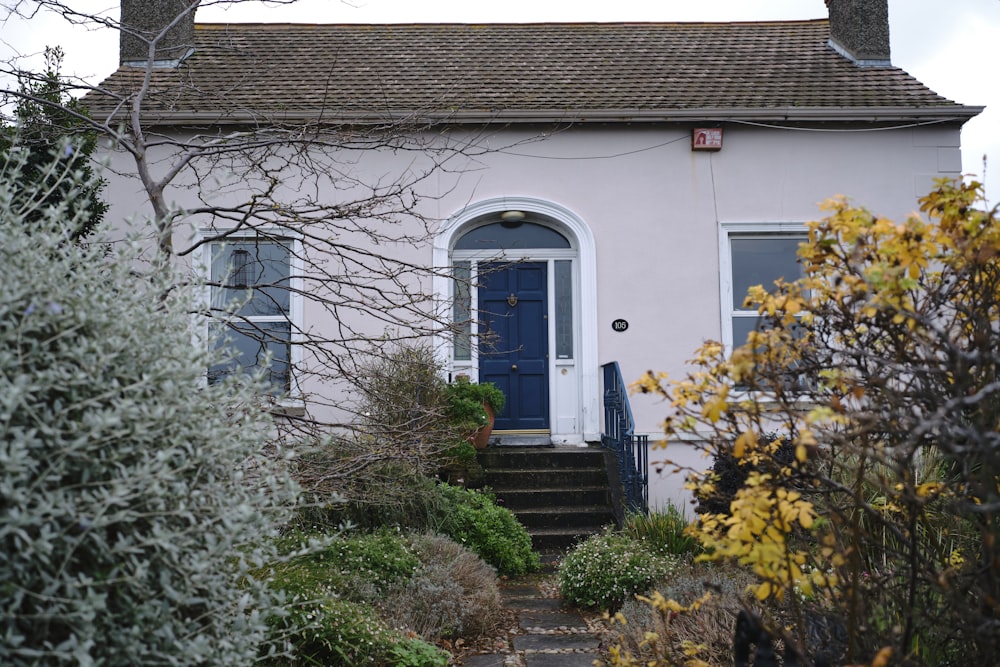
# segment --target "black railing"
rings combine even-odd
[[[629,512],[647,514],[648,510],[648,436],[634,434],[634,421],[628,399],[627,389],[623,381],[618,363],[610,362],[602,366],[603,377],[604,428],[601,438],[602,447],[609,449],[616,454],[626,507]]]

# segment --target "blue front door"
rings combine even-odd
[[[514,264],[488,264],[480,266],[478,301],[481,321],[480,381],[494,383],[507,395],[506,405],[496,419],[495,430],[549,430],[547,263],[541,262],[526,262]]]

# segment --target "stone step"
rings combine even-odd
[[[582,616],[569,610],[543,611],[522,610],[519,614],[520,628],[528,633],[547,634],[558,633],[562,634],[577,633],[586,633],[588,628]]]
[[[535,551],[559,551],[564,553],[578,543],[590,536],[602,532],[602,528],[595,528],[587,530],[579,528],[538,528],[528,530]]]
[[[503,468],[557,469],[564,467],[587,467],[604,468],[604,454],[599,448],[581,447],[523,447],[514,448],[492,447],[478,452],[479,461],[484,467],[496,469]]]
[[[609,495],[608,486],[606,482],[602,485],[578,486],[571,489],[563,488],[533,489],[504,489],[501,505],[515,512],[521,509],[526,509],[538,507],[548,507],[563,504],[568,504],[588,506],[597,505],[607,506],[609,502]]]
[[[594,447],[549,447],[491,447],[478,452],[478,459],[484,470],[485,483],[493,490],[500,505],[512,510],[531,536],[534,548],[539,551],[565,551],[573,545],[590,535],[598,533],[615,521],[604,454],[601,449]]]
[[[537,507],[513,511],[522,525],[530,531],[536,528],[581,528],[588,532],[599,530],[604,526],[614,523],[614,516],[610,508],[606,505],[594,506],[565,506]]]
[[[556,470],[519,468],[489,468],[484,466],[487,485],[497,491],[506,490],[543,489],[563,488],[572,489],[584,486],[592,486],[607,485],[607,474],[605,468],[569,468]]]
[[[516,664],[525,667],[592,667],[600,658],[600,635],[591,631],[590,625],[577,609],[564,605],[562,599],[544,597],[537,585],[526,579],[522,579],[502,588],[501,593],[505,607],[517,614],[520,633],[508,636],[509,643],[504,651],[491,654],[466,656],[462,664],[468,667],[503,667]],[[559,558],[555,557],[551,564],[553,568],[550,573],[556,572]]]

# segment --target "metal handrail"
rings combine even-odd
[[[604,427],[601,438],[602,447],[612,450],[616,454],[626,507],[629,512],[648,514],[648,436],[634,434],[635,424],[628,398],[627,391],[618,362],[610,362],[603,365]]]

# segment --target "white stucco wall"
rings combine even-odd
[[[597,337],[598,363],[619,361],[626,383],[650,369],[680,377],[692,352],[706,339],[721,338],[719,254],[719,224],[729,222],[803,222],[820,217],[818,202],[840,193],[878,213],[899,220],[917,209],[917,198],[931,189],[935,177],[958,175],[960,169],[959,132],[955,126],[929,126],[854,132],[836,127],[802,130],[727,124],[721,152],[691,152],[689,128],[634,126],[573,128],[544,135],[540,130],[515,128],[477,136],[477,147],[490,149],[475,156],[458,156],[420,185],[420,211],[431,220],[447,221],[472,203],[498,197],[531,197],[569,209],[590,228],[596,245],[597,331],[581,333]],[[369,154],[351,167],[361,182],[422,166],[411,152]],[[125,219],[144,207],[137,187],[114,177],[109,192],[111,218]],[[631,400],[640,432],[658,438],[666,406],[638,395]],[[683,499],[679,476],[654,477],[652,504]],[[396,246],[388,251],[426,265],[432,264],[431,246]],[[306,304],[306,327],[334,327],[329,314],[311,311]],[[685,445],[673,445],[669,456],[693,465],[701,465]],[[167,195],[186,206],[193,201],[191,192],[174,188]],[[621,317],[630,323],[626,332],[613,332],[611,322]],[[246,196],[237,188],[218,197]],[[332,190],[320,196],[343,197],[345,193]],[[127,162],[116,156],[116,165],[128,169]],[[663,453],[655,450],[652,459],[663,459]]]
[[[818,203],[840,193],[877,213],[901,220],[917,209],[917,198],[930,190],[936,177],[958,175],[960,169],[959,136],[957,129],[928,127],[856,132],[834,127],[808,131],[738,126],[725,129],[724,148],[718,153],[692,153],[687,129],[584,129],[565,132],[516,148],[517,155],[489,155],[488,169],[477,172],[437,204],[440,217],[449,216],[449,206],[488,197],[517,194],[549,199],[572,210],[591,226],[597,244],[598,362],[619,361],[626,382],[635,381],[647,368],[679,376],[693,352],[706,338],[720,339],[721,327],[718,247],[720,222],[805,222],[822,216]],[[632,396],[638,431],[659,438],[666,407],[648,397]],[[678,475],[652,486],[652,502],[683,498]],[[668,455],[657,449],[651,458],[655,461],[667,457],[697,467],[705,465],[685,445],[674,444]],[[612,332],[611,322],[621,317],[631,324],[626,332]]]

